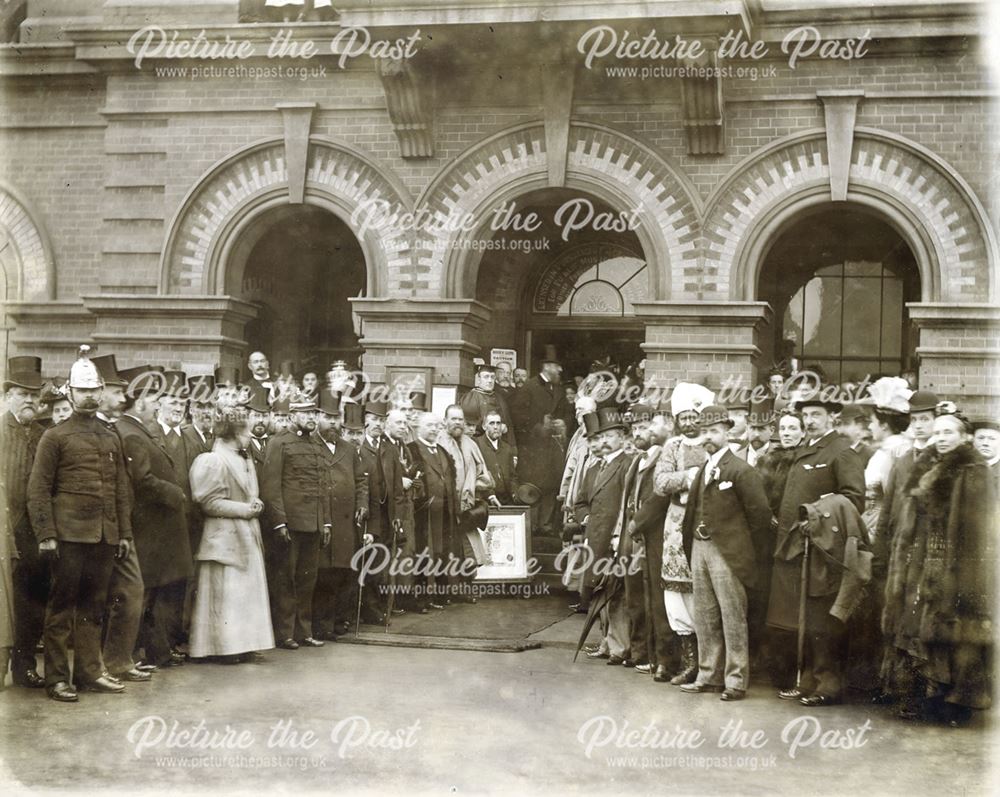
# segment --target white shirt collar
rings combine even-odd
[[[615,460],[619,455],[623,453],[624,449],[620,447],[620,449],[606,455],[605,454],[604,460],[605,464],[609,464]]]
[[[165,435],[173,434],[175,431],[174,427],[171,427],[161,420],[158,422]],[[180,435],[180,429],[178,427],[175,434]]]

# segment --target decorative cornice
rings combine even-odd
[[[361,297],[349,298],[352,305],[352,310],[364,319],[395,322],[437,322],[464,323],[477,328],[486,323],[492,315],[489,307],[483,303],[473,299],[441,299],[437,298],[385,299]]]
[[[925,328],[986,326],[991,327],[1000,326],[1000,306],[988,304],[954,303],[942,302],[907,303],[908,314],[911,321],[920,327]]]
[[[81,297],[85,308],[92,314],[119,318],[142,317],[179,317],[197,319],[228,317],[235,320],[249,321],[257,317],[257,306],[252,303],[229,296],[219,295],[117,295],[104,294]]]
[[[665,325],[694,326],[754,326],[770,320],[774,312],[767,302],[743,301],[721,302],[658,301],[634,303],[636,315],[648,324],[658,322]]]

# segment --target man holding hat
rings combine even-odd
[[[194,572],[188,525],[188,497],[178,477],[178,470],[165,444],[156,420],[165,384],[162,373],[152,366],[147,365],[125,370],[121,375],[127,384],[123,414],[115,427],[122,440],[134,496],[131,518],[136,540],[136,548],[144,591],[144,610],[139,632],[138,647],[144,648],[144,664],[159,667],[173,666],[183,663],[183,658],[174,652],[180,640],[184,596],[187,580]]]
[[[714,404],[715,394],[700,384],[680,382],[671,393],[671,411],[680,435],[665,442],[654,472],[654,487],[657,494],[671,499],[664,524],[664,545],[662,574],[666,607],[670,627],[679,638],[681,647],[681,670],[670,679],[673,686],[693,682],[697,674],[698,662],[694,620],[693,583],[689,561],[683,546],[682,527],[689,491],[698,468],[709,458],[704,447],[699,422],[701,408]]]
[[[50,566],[40,557],[27,506],[27,487],[37,447],[44,430],[35,420],[39,410],[38,403],[43,384],[41,374],[41,358],[24,356],[9,358],[6,378],[3,385],[6,410],[0,423],[0,479],[6,488],[8,516],[15,543],[13,577],[14,639],[11,662],[12,677],[15,684],[31,688],[41,688],[46,682],[36,671],[36,646],[42,635],[50,585]]]
[[[689,495],[683,523],[684,546],[691,563],[695,609],[694,620],[698,642],[698,674],[694,682],[680,686],[683,692],[721,692],[723,701],[741,700],[745,697],[749,682],[748,597],[747,590],[755,585],[757,578],[757,540],[766,535],[771,523],[771,513],[761,477],[751,466],[733,454],[728,445],[728,435],[734,424],[724,406],[712,405],[702,409],[699,421],[709,459],[697,470]]]
[[[330,544],[332,530],[331,505],[325,474],[327,464],[325,446],[313,436],[317,423],[317,406],[310,401],[296,399],[289,405],[294,429],[275,435],[268,445],[263,471],[261,496],[268,508],[268,516],[273,527],[274,543],[272,618],[278,647],[294,650],[301,646],[320,647],[325,643],[315,638],[312,626],[312,604],[317,575],[320,549]]]
[[[53,562],[52,586],[46,611],[44,632],[45,676],[48,695],[55,700],[74,703],[78,698],[72,680],[81,688],[110,693],[123,691],[123,685],[106,677],[101,648],[102,619],[115,557],[127,557],[131,546],[130,493],[124,454],[119,438],[95,418],[104,384],[89,357],[89,346],[81,346],[79,359],[71,366],[68,385],[75,412],[68,420],[46,431],[39,442],[28,485],[27,508],[40,553]],[[72,677],[70,669],[69,652],[71,636],[74,653]]]
[[[842,403],[827,397],[831,389],[817,386],[806,391],[796,400],[794,407],[802,416],[806,437],[792,460],[779,509],[776,551],[795,543],[789,537],[802,534],[799,527],[799,506],[816,502],[822,496],[834,493],[847,497],[861,513],[864,508],[865,493],[863,470],[860,460],[846,439],[835,433],[832,415],[842,409]],[[778,694],[782,699],[797,700],[808,708],[832,705],[841,702],[844,685],[842,676],[846,637],[844,624],[829,613],[837,595],[806,596],[806,668],[800,686],[783,690]],[[792,631],[797,630],[800,587],[801,559],[787,561],[776,560],[773,567],[768,619],[770,625]]]

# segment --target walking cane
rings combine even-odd
[[[364,573],[364,569],[362,569],[361,581],[358,590],[358,594],[356,618],[355,635],[356,639],[359,635],[361,610],[363,593],[365,577]],[[363,541],[367,534],[367,517],[364,522],[362,535],[363,543],[362,552],[369,546]],[[365,559],[362,556],[362,561]]]
[[[654,674],[656,668],[653,663],[656,656],[654,649],[653,616],[653,598],[649,565],[650,561],[646,547],[644,545],[643,556],[643,581],[646,615],[645,619],[646,627],[647,658],[650,665],[650,675]]]
[[[803,560],[800,581],[800,592],[798,624],[796,689],[800,689],[804,660],[804,652],[806,617],[806,605],[808,589],[808,575],[810,547],[810,537],[806,534],[804,542]]]
[[[402,522],[397,518],[392,521],[392,542],[390,564],[389,593],[385,618],[384,633],[388,633],[392,613],[395,601],[395,567],[398,550],[398,539],[402,526]]]

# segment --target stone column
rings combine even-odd
[[[919,328],[919,342],[916,351],[919,361],[919,385],[938,394],[941,398],[955,401],[967,416],[986,415],[996,416],[1000,408],[998,389],[1000,382],[1000,307],[986,304],[936,303],[908,303],[910,320]]]
[[[696,301],[658,301],[635,304],[636,313],[646,325],[646,341],[642,347],[646,354],[646,381],[668,389],[681,380],[703,383],[716,390],[732,379],[730,384],[750,387],[757,381],[756,362],[761,353],[757,343],[760,328],[771,320],[772,310],[766,302],[737,301],[703,302]]]
[[[360,317],[362,325],[360,344],[364,350],[363,368],[374,384],[385,384],[388,369],[394,367],[433,367],[433,386],[440,387],[472,386],[474,379],[473,357],[479,356],[478,333],[490,316],[489,308],[480,302],[470,299],[395,299],[351,298],[353,312]]]

